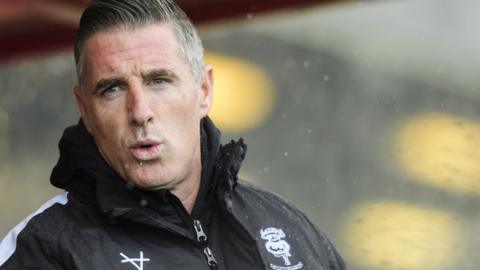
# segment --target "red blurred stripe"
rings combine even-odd
[[[39,7],[39,5],[50,5],[67,11],[80,12],[90,0],[44,0],[40,2],[33,2],[39,0],[0,0],[0,62],[8,61],[57,51],[72,46],[75,33],[74,24],[59,20],[61,15],[56,18],[41,12],[48,6]],[[330,2],[334,2],[335,0],[213,0],[183,0],[178,2],[194,22],[198,24],[233,18],[240,18],[281,9],[298,8]]]

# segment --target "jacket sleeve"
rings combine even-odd
[[[326,236],[323,232],[319,231],[316,227],[317,232],[320,236],[322,240],[322,244],[323,244],[327,252],[328,257],[329,269],[334,270],[344,270],[347,268],[346,267],[345,263],[340,255],[334,246]]]
[[[68,192],[62,192],[45,203],[35,212],[30,215],[14,227],[5,237],[0,243],[0,270],[20,269],[25,270],[69,269],[67,268],[62,268],[56,261],[53,254],[61,254],[61,248],[55,247],[53,243],[59,234],[59,229],[54,220],[48,217],[40,217],[51,208],[60,205],[65,205],[68,201]]]
[[[58,270],[63,269],[59,264],[52,256],[49,251],[48,243],[40,239],[32,232],[23,231],[17,235],[11,232],[4,238],[0,245],[0,270],[16,270],[20,269],[25,270]]]
[[[316,236],[320,244],[322,252],[328,260],[328,266],[329,266],[328,270],[346,270],[347,268],[345,263],[341,256],[333,244],[329,239],[327,235],[321,230],[301,211],[297,209],[300,214],[307,223],[311,230]]]

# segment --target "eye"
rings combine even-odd
[[[111,85],[102,90],[100,94],[103,96],[110,96],[120,91],[121,89],[122,88],[118,85]]]
[[[148,83],[149,87],[150,87],[153,89],[159,90],[163,90],[167,89],[169,85],[172,82],[168,79],[170,78],[160,77],[153,77]]]
[[[156,78],[152,80],[152,84],[160,85],[166,83],[167,81],[166,79],[162,78]]]

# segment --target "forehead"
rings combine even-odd
[[[89,38],[85,45],[85,58],[86,75],[98,72],[119,72],[127,66],[141,68],[145,66],[163,64],[172,64],[179,61],[184,62],[180,54],[180,48],[179,43],[172,26],[165,23],[160,23],[132,28],[122,27],[107,31],[101,31],[96,33]]]

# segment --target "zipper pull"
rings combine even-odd
[[[207,236],[203,230],[201,222],[198,220],[194,220],[194,226],[198,242],[206,242],[207,240]]]
[[[209,247],[205,247],[207,248],[204,248],[204,253],[207,259],[209,265],[211,269],[216,269],[217,265],[217,261],[216,261],[210,248]]]
[[[205,243],[201,246],[206,246],[207,236],[204,231],[201,222],[198,220],[194,220],[194,227],[196,234],[198,242],[203,243]],[[212,251],[207,245],[203,250],[204,255],[206,256],[208,265],[209,265],[210,269],[217,269],[217,262],[213,255]]]

